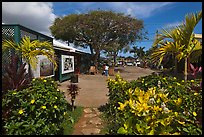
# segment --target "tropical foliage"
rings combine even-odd
[[[146,47],[139,47],[139,48],[136,46],[132,47],[132,49],[130,51],[130,53],[134,53],[134,57],[139,59],[142,60],[143,60],[143,59],[145,55],[145,53],[144,48]]]
[[[138,48],[137,46],[133,46],[132,49],[131,48],[129,52],[134,54],[134,56],[137,60],[138,58],[143,65],[141,66],[146,68],[148,63],[150,62],[148,62],[149,60],[149,56],[150,50],[144,51],[144,48],[146,47],[140,47]]]
[[[27,64],[23,63],[23,64],[19,62],[19,59],[17,55],[13,55],[11,58],[11,63],[6,65],[5,68],[5,73],[3,73],[2,78],[2,90],[3,92],[1,93],[6,93],[7,90],[20,90],[26,87],[27,85],[28,87],[28,73],[26,73],[25,65]]]
[[[55,60],[54,54],[54,50],[52,45],[51,43],[47,41],[43,41],[35,40],[31,41],[29,37],[23,37],[19,44],[14,42],[15,41],[4,39],[2,45],[2,50],[4,51],[8,49],[13,49],[19,54],[17,55],[21,55],[23,59],[27,64],[28,62],[29,68],[29,73],[30,77],[32,76],[31,73],[31,67],[35,70],[37,66],[37,60],[38,62],[37,55],[43,55],[47,57],[53,64],[54,62],[55,69],[57,68],[57,64]]]
[[[105,111],[107,123],[107,134],[117,134],[140,135],[145,135],[149,134],[158,135],[170,134],[191,135],[202,135],[202,91],[199,87],[200,80],[192,80],[185,83],[184,80],[179,80],[175,77],[174,77],[153,74],[145,77],[141,77],[137,80],[129,82],[122,79],[121,75],[116,75],[115,79],[108,79],[109,97],[109,101],[105,107]]]
[[[2,119],[3,133],[1,134],[10,135],[52,135],[63,134],[63,122],[67,122],[72,123],[73,121],[72,117],[69,115],[71,110],[71,105],[67,103],[62,92],[57,88],[57,83],[52,78],[48,78],[44,79],[42,78],[38,78],[32,80],[31,86],[27,88],[17,92],[16,90],[9,90],[7,94],[2,97]]]
[[[200,57],[202,53],[202,47],[200,43],[197,39],[195,39],[193,31],[196,26],[201,19],[202,17],[202,11],[199,12],[195,14],[190,14],[186,15],[185,22],[179,26],[172,28],[168,30],[162,29],[161,34],[158,34],[158,36],[153,45],[154,46],[159,46],[155,51],[152,56],[152,57],[154,60],[158,60],[159,58],[159,63],[161,63],[161,62],[165,56],[169,55],[173,55],[173,56],[175,59],[175,69],[177,69],[176,65],[177,61],[180,61],[181,59],[185,59],[185,73],[184,71],[185,76],[185,80],[187,80],[187,60],[194,51],[194,53],[195,56],[195,53],[201,53],[196,55],[198,56],[193,57],[193,60],[198,59],[198,57]]]

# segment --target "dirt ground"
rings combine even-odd
[[[75,104],[76,106],[91,107],[99,107],[106,104],[108,100],[108,98],[107,93],[108,95],[107,81],[108,77],[105,76],[100,74],[91,75],[83,74],[79,74],[78,78],[78,85],[80,89],[79,92],[78,96],[76,97]],[[129,67],[119,67],[115,68],[115,75],[119,70],[121,77],[122,75],[123,79],[128,80],[128,81],[135,80],[139,77],[149,75],[153,72],[155,71],[148,69],[132,66],[127,66]],[[71,81],[67,81],[60,83],[59,89],[65,91],[67,91],[67,86],[70,82]],[[67,101],[70,102],[70,97],[67,97]],[[114,79],[116,77],[114,76],[109,76]]]

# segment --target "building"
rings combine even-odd
[[[18,24],[2,24],[2,40],[5,39],[12,39],[17,43],[19,43],[24,36],[28,36],[32,40],[47,41],[51,42],[55,51],[56,56],[57,56],[58,67],[56,71],[55,72],[52,63],[45,57],[41,55],[38,56],[38,60],[37,69],[33,71],[34,76],[35,78],[40,77],[52,77],[60,82],[67,80],[69,80],[74,73],[84,73],[88,72],[90,64],[90,59],[91,55],[82,51],[64,44],[61,42],[55,40],[51,37],[47,36],[43,34],[28,28]],[[2,75],[5,71],[4,66],[10,63],[11,57],[14,53],[14,51],[10,50],[9,51],[2,53]]]
[[[194,34],[195,38],[199,40],[201,43],[202,45],[202,34]]]
[[[65,80],[70,79],[71,77],[70,73],[73,74],[73,73],[77,74],[82,73],[88,73],[90,65],[91,65],[90,58],[91,60],[91,54],[87,53],[84,52],[75,48],[69,46],[64,43],[61,42],[54,39],[53,42],[53,46],[55,50],[56,56],[57,54],[58,64],[58,68],[56,71],[55,75],[55,79],[60,81],[61,82]],[[64,61],[65,63],[66,61],[70,62],[65,64],[68,64],[70,63],[73,64],[71,68],[69,70],[67,66],[66,68]]]

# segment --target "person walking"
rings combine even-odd
[[[108,76],[109,67],[107,63],[105,66],[105,76]]]

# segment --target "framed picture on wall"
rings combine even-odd
[[[54,68],[53,63],[45,56],[41,55],[39,56],[40,66],[40,77],[45,76],[43,77],[50,76],[54,76]]]
[[[62,55],[61,54],[61,58],[62,70],[62,74],[73,72],[74,72],[74,56]]]

